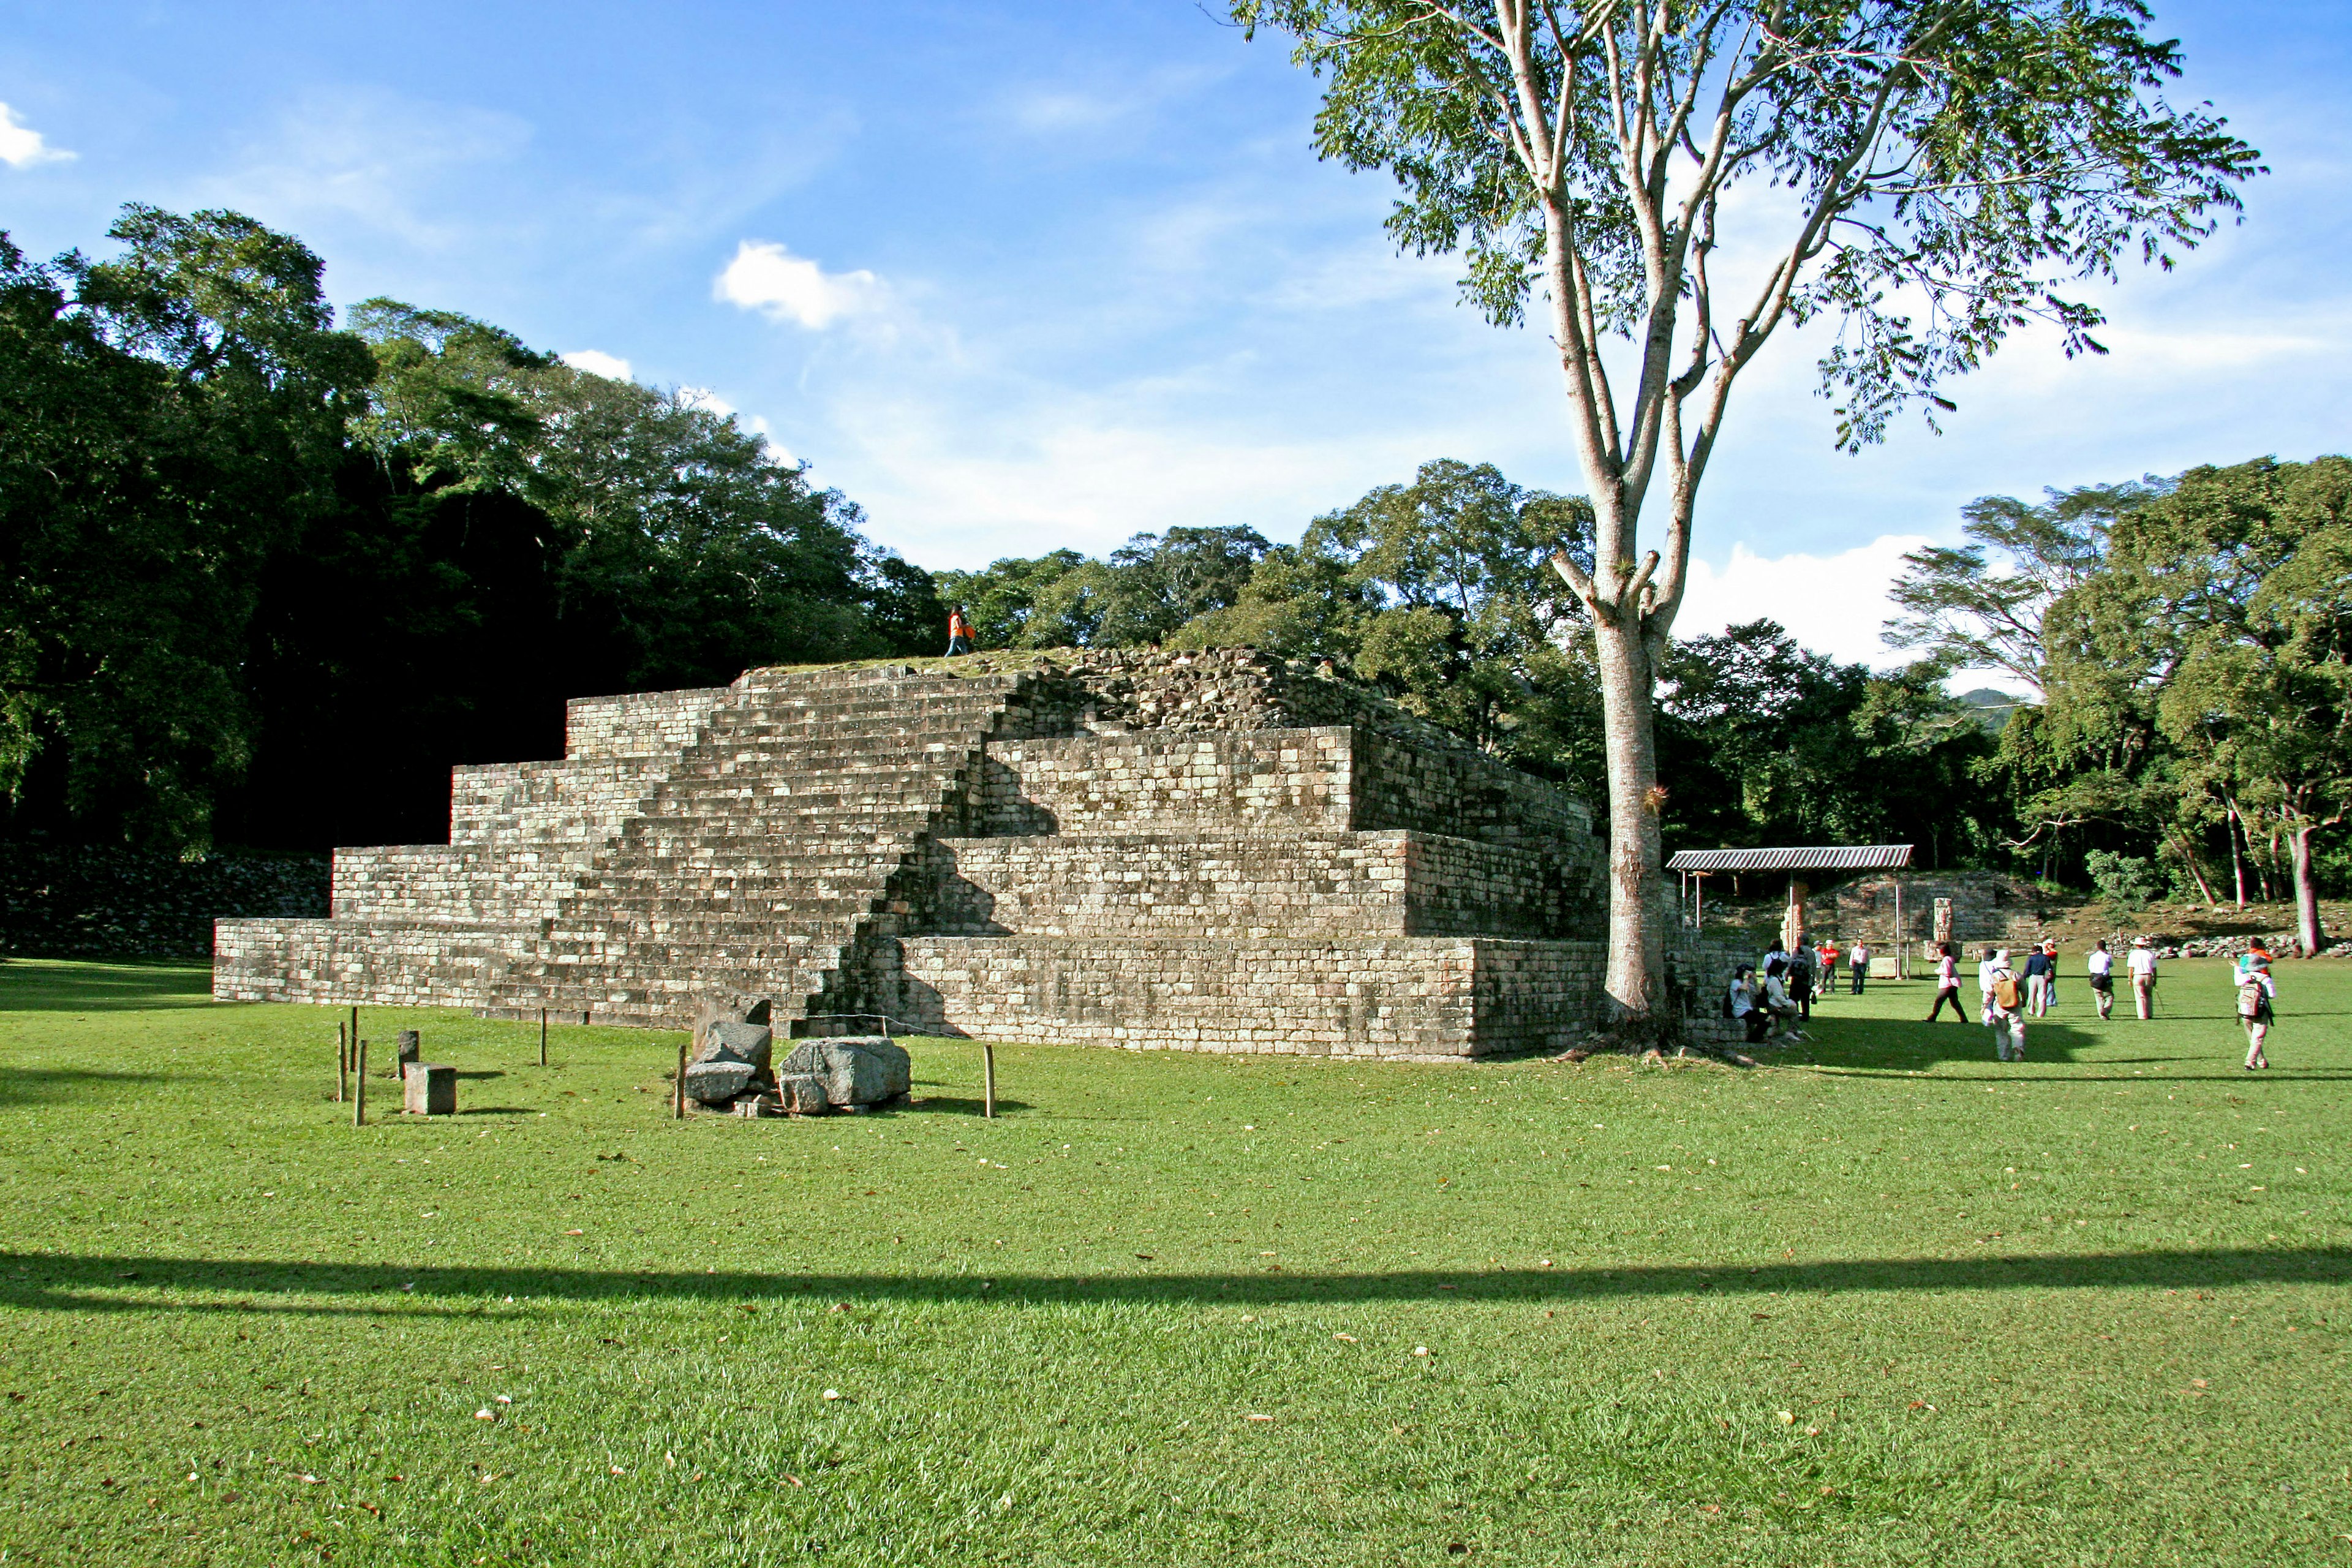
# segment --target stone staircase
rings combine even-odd
[[[492,1016],[564,1015],[659,1027],[689,1017],[697,997],[725,986],[776,996],[780,1026],[810,1013],[857,1008],[856,957],[870,937],[897,933],[908,909],[898,880],[931,833],[962,824],[986,740],[1031,723],[1032,674],[929,675],[883,668],[751,671],[711,699],[681,748],[622,763],[617,784],[642,783],[646,792],[625,807],[614,797],[615,763],[628,740],[600,739],[600,756],[460,773],[461,843],[339,852],[337,914],[328,921],[230,922],[220,931],[221,952],[271,933],[232,926],[284,926],[283,984],[215,985],[216,994],[259,999],[468,1005]],[[688,728],[665,714],[670,735]]]

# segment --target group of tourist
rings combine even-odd
[[[2012,963],[2011,950],[1989,946],[1981,949],[1978,974],[1981,1021],[1991,1035],[1997,1058],[2007,1062],[2025,1060],[2027,1017],[2044,1017],[2059,1005],[2057,942],[2046,940],[2030,949],[2021,966]],[[2271,973],[2272,955],[2259,938],[2238,962],[2231,979],[2238,994],[2238,1016],[2250,1037],[2245,1068],[2254,1070],[2269,1067],[2263,1046],[2272,1024],[2275,984]],[[2159,961],[2147,938],[2135,937],[2126,954],[2126,972],[2138,1020],[2154,1017]],[[2085,957],[2085,975],[2099,1019],[2110,1019],[2114,1004],[2115,955],[2101,939]],[[1927,1021],[1937,1021],[1948,1002],[1956,1020],[1966,1021],[1958,999],[1958,949],[1947,942],[1939,947],[1937,992]]]
[[[1721,1005],[1722,1016],[1741,1022],[1748,1044],[1794,1042],[1807,1038],[1796,1026],[1811,1018],[1813,1001],[1833,994],[1841,953],[1832,941],[1815,946],[1802,940],[1792,952],[1777,939],[1757,964],[1738,964]],[[1980,1020],[1990,1034],[1998,1060],[2025,1060],[2027,1018],[2046,1016],[2060,1006],[2058,943],[2045,940],[2028,948],[2021,964],[2009,948],[1983,947],[1977,973]],[[2258,938],[2233,971],[2238,1018],[2248,1033],[2247,1070],[2269,1068],[2263,1047],[2273,1023],[2275,991],[2270,951]],[[2126,955],[2126,975],[2139,1020],[2154,1017],[2159,961],[2147,938],[2135,937]],[[1967,1021],[1961,1004],[1958,946],[1948,942],[1938,944],[1937,991],[1927,1022],[1937,1022],[1948,1004],[1955,1021]],[[2116,956],[2103,939],[2086,955],[2084,973],[2099,1019],[2113,1016]],[[1870,955],[1867,945],[1858,940],[1845,954],[1852,973],[1851,994],[1862,994]]]
[[[1795,1026],[1811,1018],[1813,1003],[1835,995],[1842,960],[1850,974],[1850,994],[1863,994],[1872,953],[1866,943],[1859,940],[1843,952],[1833,941],[1824,939],[1819,945],[1802,937],[1792,952],[1778,937],[1756,964],[1740,963],[1735,972],[1722,1004],[1722,1015],[1741,1023],[1748,1044],[1797,1042],[1807,1038]]]

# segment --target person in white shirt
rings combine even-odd
[[[1768,967],[1763,985],[1764,1005],[1777,1031],[1776,1039],[1782,1042],[1802,1039],[1794,1027],[1798,1008],[1788,994],[1784,979],[1785,963],[1777,961]]]
[[[1849,959],[1852,979],[1851,994],[1863,995],[1870,954],[1865,942],[1857,938],[1851,950]]]
[[[1965,1021],[1965,1016],[1958,1004],[1958,981],[1955,945],[1949,942],[1939,943],[1937,964],[1937,993],[1927,1021],[1936,1022],[1948,1001],[1956,1021]]]
[[[2138,1018],[2146,1021],[2152,1017],[2153,997],[2158,977],[2157,957],[2147,937],[2135,937],[2126,962]]]
[[[2113,1003],[2113,988],[2112,974],[2114,958],[2105,940],[2099,940],[2087,958],[2087,972],[2099,1018],[2105,1020],[2110,1017]]]
[[[1978,972],[1983,1020],[1992,1037],[1998,1060],[2024,1060],[2025,1045],[2025,1012],[2022,983],[2010,965],[2008,951],[1986,949]]]

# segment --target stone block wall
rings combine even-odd
[[[526,923],[554,919],[562,899],[593,859],[583,843],[490,847],[472,845],[345,847],[334,856],[331,916],[342,920],[423,921],[475,924]]]
[[[937,1030],[1010,1042],[1090,1040],[1126,1047],[1440,1060],[1566,1047],[1587,1029],[1601,962],[1597,944],[1514,942],[1470,938],[1229,941],[1173,938],[1130,940],[1017,936],[1000,938],[914,937],[899,942],[900,1016]]]
[[[691,743],[714,710],[734,698],[736,688],[721,687],[575,699],[566,704],[566,759],[673,755]]]
[[[1345,728],[1228,732],[1166,732],[993,742],[988,745],[970,831],[975,837],[1113,833],[1146,826],[1159,830],[1266,826],[1343,828],[1351,826],[1352,735]]]
[[[452,768],[451,842],[499,843],[520,840],[566,843],[598,842],[620,831],[646,796],[669,775],[672,758],[630,757],[461,766]]]
[[[2037,941],[2042,921],[2031,886],[1994,872],[1960,872],[1880,874],[1853,881],[1815,898],[1812,905],[1825,926],[1845,942],[1860,939],[1885,945],[1895,941],[1895,888],[1901,886],[1903,940],[1915,943],[1932,940],[1935,899],[1952,899],[1954,941],[1964,943],[2016,942]]]

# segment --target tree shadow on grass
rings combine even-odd
[[[0,1252],[0,1306],[29,1310],[362,1312],[386,1310],[479,1311],[487,1301],[772,1300],[1177,1305],[1377,1302],[1537,1303],[1707,1295],[1742,1297],[2035,1289],[2207,1289],[2255,1284],[2352,1284],[2352,1247],[2307,1247],[1766,1263],[1755,1267],[1653,1265],[1577,1268],[1343,1273],[1157,1273],[1145,1263],[1116,1274],[715,1273],[614,1269],[440,1267]],[[385,1293],[398,1297],[399,1306],[324,1302],[316,1298]]]
[[[110,1071],[75,1068],[0,1068],[0,1106],[27,1105],[85,1098],[164,1081],[165,1074]],[[174,1073],[173,1079],[184,1079],[186,1075]]]
[[[0,1012],[46,1012],[92,1013],[212,1005],[210,969],[180,962],[95,962],[12,960],[0,965]]]
[[[2170,1056],[2110,1055],[2122,1045],[2116,1036],[2045,1018],[2028,1020],[2024,1063],[2001,1063],[1996,1058],[1992,1031],[1977,1022],[1870,1019],[1815,1021],[1810,1041],[1775,1049],[1764,1059],[1784,1065],[1818,1067],[1857,1077],[1914,1075],[1954,1065],[1982,1068],[1981,1079],[2034,1079],[2036,1068],[2058,1065],[2093,1069],[2052,1081],[2191,1081],[2202,1068],[2209,1081],[2234,1076],[2247,1081],[2343,1081],[2352,1071],[2335,1068],[2277,1068],[2248,1074],[2238,1068],[2246,1043],[2233,1014],[2215,1015],[2210,1033],[2168,1035],[2183,1047]],[[2175,1015],[2162,1022],[2209,1022],[2200,1016]],[[2284,1058],[2284,1042],[2273,1037],[2273,1054]],[[2152,1070],[2178,1066],[2183,1072]],[[2231,1071],[2212,1073],[2226,1063]],[[2153,1069],[2135,1074],[2135,1066]]]

